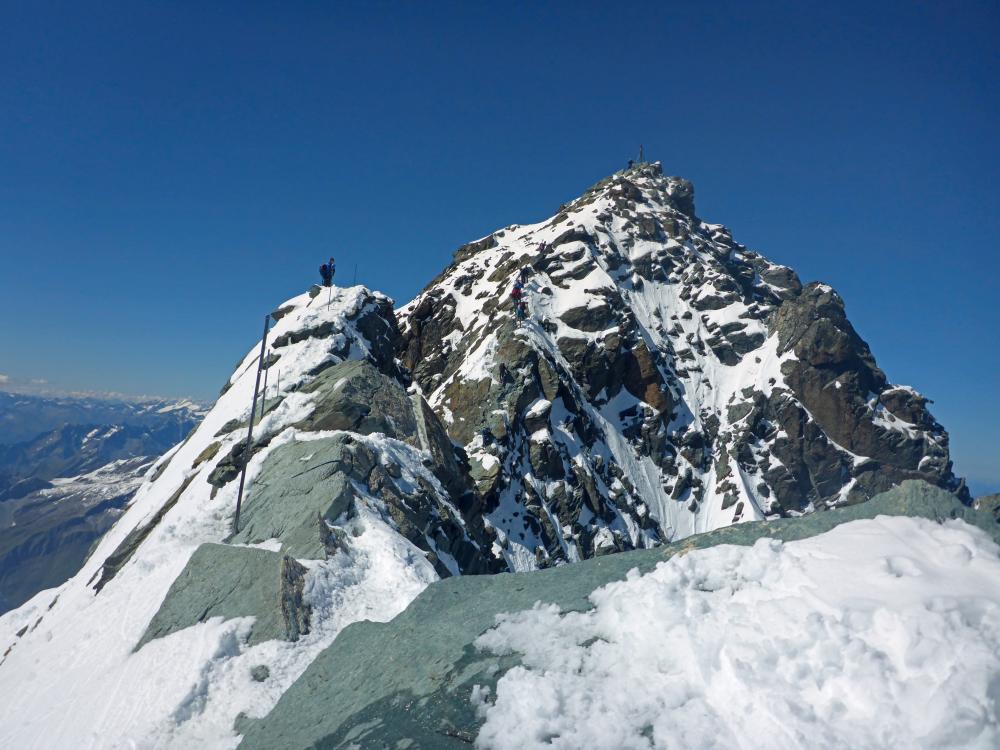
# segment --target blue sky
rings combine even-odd
[[[623,163],[644,142],[647,154],[695,183],[700,216],[730,226],[738,240],[841,291],[853,321],[892,380],[913,385],[934,400],[934,414],[950,430],[957,467],[978,490],[1000,490],[1000,353],[1000,216],[1000,95],[1000,11],[996,2],[586,4],[382,3],[116,3],[33,3],[0,4],[0,373],[18,379],[44,378],[57,388],[212,397],[255,338],[263,312],[312,283],[320,260],[335,253],[342,281],[352,276],[405,302],[444,266],[457,246],[506,224],[539,220]]]

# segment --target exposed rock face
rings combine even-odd
[[[254,616],[248,639],[250,645],[273,639],[294,641],[309,632],[309,611],[302,601],[302,590],[306,569],[291,557],[266,550],[205,543],[196,550],[188,565],[171,587],[163,604],[154,617],[136,648],[140,648],[147,642],[215,617],[231,618]]]
[[[516,570],[651,545],[736,522],[797,513],[861,501],[910,477],[923,479],[970,499],[951,470],[947,435],[913,389],[889,385],[868,348],[847,319],[841,298],[825,284],[802,285],[792,269],[772,263],[734,241],[727,228],[697,218],[691,183],[662,175],[658,164],[646,164],[604,179],[545,223],[507,227],[457,251],[454,263],[400,312],[400,356],[452,438],[464,446],[488,525],[496,529],[506,563]],[[508,293],[521,273],[531,318],[519,325]]]
[[[846,493],[849,500],[865,499],[908,478],[921,478],[954,488],[948,453],[948,436],[926,409],[927,400],[909,388],[890,386],[864,341],[859,337],[847,319],[840,296],[826,285],[811,284],[797,297],[783,304],[774,317],[773,326],[779,342],[778,354],[790,351],[796,356],[782,363],[782,375],[799,405],[766,414],[790,435],[811,417],[830,442],[863,459],[849,461],[842,450],[813,451],[811,455],[795,450],[788,440],[779,440],[774,449],[802,494],[809,489],[810,476],[835,486],[847,475],[855,480]],[[964,500],[968,494],[960,490]]]
[[[379,510],[389,518],[398,532],[428,555],[440,575],[447,576],[460,572],[475,573],[496,571],[500,568],[471,541],[460,514],[448,501],[441,488],[418,476],[406,481],[398,464],[390,463],[381,442],[368,441],[350,433],[342,433],[332,437],[299,439],[279,446],[268,454],[241,517],[241,528],[231,541],[251,545],[273,539],[280,541],[284,552],[300,559],[323,559],[349,544],[349,539],[337,529],[358,512],[355,502],[365,491],[379,501]]]
[[[992,516],[996,523],[1000,524],[1000,493],[982,496],[976,499],[974,506],[977,510]]]

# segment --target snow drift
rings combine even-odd
[[[591,594],[592,611],[564,613],[551,604],[500,616],[496,627],[480,636],[475,645],[498,654],[516,653],[523,663],[501,677],[494,696],[482,690],[472,692],[485,718],[476,746],[498,750],[536,748],[650,749],[655,748],[995,748],[1000,742],[1000,550],[985,534],[957,520],[941,525],[925,519],[881,517],[847,524],[815,538],[787,543],[762,538],[751,547],[721,546],[673,558],[647,574],[604,586]]]

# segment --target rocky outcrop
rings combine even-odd
[[[303,587],[306,569],[290,556],[265,550],[216,544],[203,544],[195,551],[184,570],[171,586],[164,601],[136,646],[136,651],[149,641],[214,618],[254,617],[246,642],[252,645],[274,639],[294,641],[309,632],[309,608],[303,601]]]
[[[365,478],[375,465],[375,455],[348,435],[338,437],[287,443],[269,453],[247,496],[241,515],[240,528],[230,541],[240,544],[254,544],[277,538],[284,552],[300,559],[317,559],[325,557],[331,543],[330,553],[337,551],[328,527],[349,509],[353,496],[352,479]]]
[[[372,364],[363,360],[351,360],[328,368],[302,388],[302,392],[315,394],[311,414],[295,426],[308,430],[347,430],[363,434],[382,433],[398,439],[416,435],[416,425],[407,393],[398,381],[383,374]]]
[[[782,460],[790,472],[819,477],[799,496],[825,500],[835,498],[844,475],[853,480],[846,497],[850,501],[863,500],[908,478],[921,478],[957,492],[964,501],[970,501],[968,491],[953,478],[949,459],[947,434],[926,409],[927,400],[909,388],[890,386],[865,343],[848,322],[840,296],[823,284],[809,284],[797,298],[782,305],[771,324],[779,343],[778,353],[791,352],[795,355],[782,363],[782,373],[797,405],[770,415],[785,432],[795,431],[798,424],[815,425],[813,438],[822,433],[828,439],[812,454],[819,459],[810,461],[808,456],[792,457],[786,447]],[[818,441],[806,438],[802,443],[812,445]],[[785,505],[794,501],[792,497],[784,497]],[[862,461],[850,460],[853,456],[864,457]]]
[[[985,495],[976,499],[973,507],[981,513],[989,515],[1000,525],[1000,493],[997,494]]]

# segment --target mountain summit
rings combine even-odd
[[[825,284],[801,285],[794,272],[738,245],[725,227],[698,219],[690,182],[663,175],[659,164],[641,164],[603,180],[545,222],[505,228],[459,249],[452,264],[409,304],[394,311],[391,299],[363,287],[314,289],[278,307],[262,360],[269,380],[260,401],[252,407],[260,343],[251,348],[196,431],[155,463],[133,500],[75,577],[0,618],[0,745],[78,747],[102,741],[109,746],[233,747],[351,622],[393,619],[432,581],[461,574],[533,570],[639,547],[654,547],[734,523],[815,513],[864,501],[906,479],[922,479],[968,501],[968,493],[950,469],[947,435],[913,389],[890,385],[846,317],[841,298]],[[240,475],[247,455],[247,487],[238,528],[232,526]]]
[[[458,250],[452,265],[400,312],[405,344],[403,360],[453,438],[465,447],[490,526],[498,530],[505,555],[514,568],[591,556],[604,552],[648,546],[737,522],[799,513],[863,501],[907,478],[920,478],[969,497],[950,469],[947,434],[926,409],[926,400],[910,388],[890,385],[867,347],[846,318],[842,299],[826,284],[802,285],[794,272],[736,243],[727,228],[697,218],[691,182],[667,175],[657,163],[641,164],[603,180],[544,223],[507,227]],[[531,319],[518,323],[509,294],[521,275]]]

